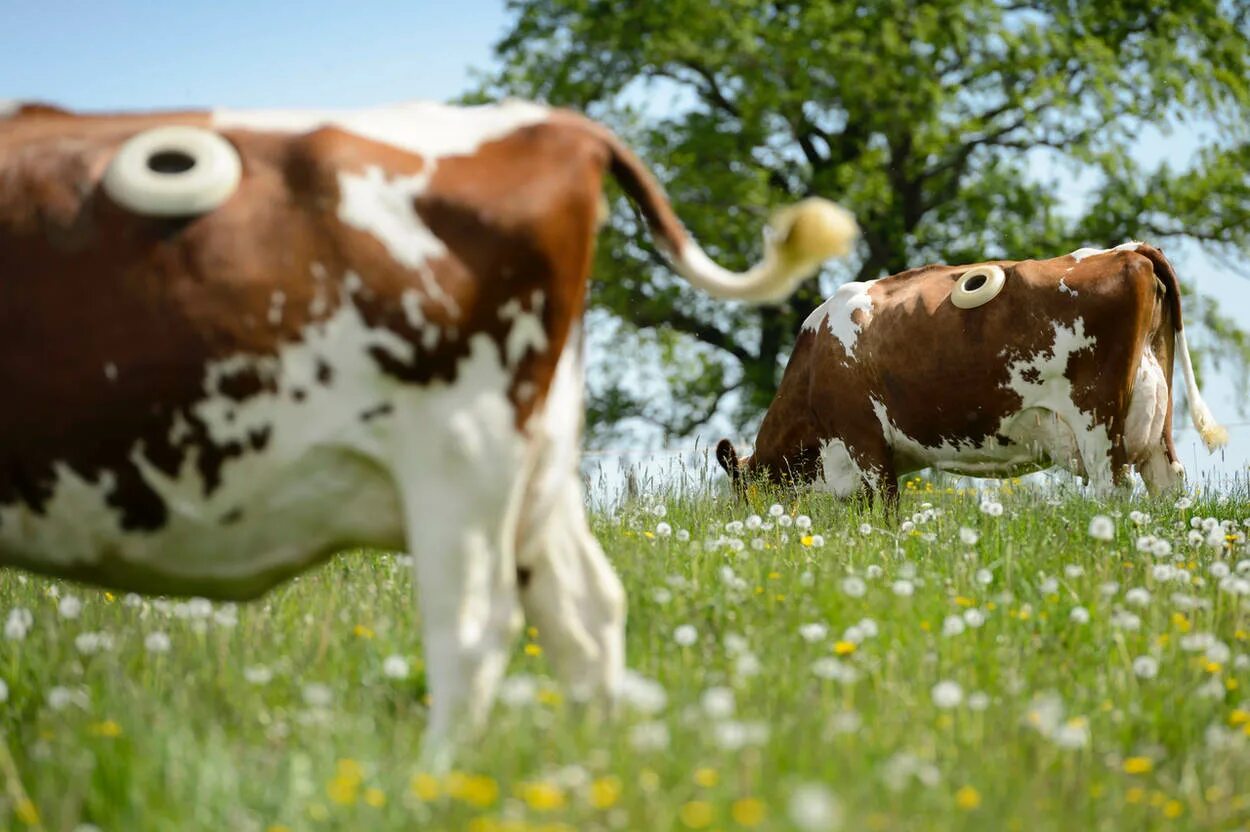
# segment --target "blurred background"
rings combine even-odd
[[[1215,478],[1246,472],[1250,454],[1247,372],[1250,360],[1250,11],[1241,2],[1005,2],[990,0],[823,2],[549,0],[263,4],[225,0],[209,4],[22,2],[0,1],[0,96],[85,109],[188,107],[355,107],[412,99],[471,101],[516,95],[577,107],[610,124],[633,144],[664,182],[682,218],[715,257],[740,268],[759,255],[759,228],[771,209],[812,192],[830,196],[854,210],[866,232],[855,257],[829,268],[786,305],[763,310],[716,303],[690,290],[658,264],[631,210],[619,196],[600,244],[590,315],[589,464],[614,468],[621,459],[700,468],[705,457],[655,452],[711,444],[722,434],[749,442],[776,386],[797,327],[819,300],[844,280],[872,278],[928,262],[1052,256],[1142,238],[1167,250],[1186,291],[1185,312],[1206,399],[1233,437],[1223,454],[1208,456],[1182,418],[1176,436],[1189,471]]]

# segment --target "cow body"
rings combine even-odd
[[[559,673],[580,691],[616,689],[623,669],[624,593],[586,523],[577,464],[582,413],[580,322],[606,170],[638,204],[673,266],[696,285],[723,296],[757,300],[783,295],[853,237],[853,222],[831,204],[814,202],[786,213],[762,265],[741,276],[720,270],[688,239],[651,177],[611,133],[578,116],[518,101],[474,109],[421,104],[352,112],[198,112],[85,117],[43,107],[21,107],[0,121],[0,387],[0,563],[126,590],[246,599],[346,547],[406,548],[414,553],[433,698],[431,748],[442,748],[457,715],[483,718],[524,610],[541,632]]]
[[[970,266],[927,266],[870,282],[845,284],[805,321],[775,399],[762,422],[753,456],[741,461],[727,442],[718,448],[718,458],[731,474],[757,472],[773,479],[812,482],[841,498],[865,491],[896,501],[898,476],[926,467],[975,477],[1006,477],[1059,465],[1103,488],[1122,481],[1128,466],[1135,466],[1152,492],[1175,486],[1183,473],[1171,437],[1173,356],[1177,345],[1194,420],[1212,448],[1225,440],[1198,393],[1185,341],[1176,276],[1158,249],[1134,242],[1109,250],[1086,250],[1044,261],[998,261]],[[966,274],[994,272],[1001,269],[1001,291],[969,309],[952,302]]]

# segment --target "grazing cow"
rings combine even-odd
[[[246,599],[346,547],[406,548],[413,553],[433,701],[426,749],[443,749],[453,726],[482,722],[524,612],[538,628],[559,674],[579,694],[617,688],[623,673],[624,596],[619,581],[587,526],[578,471],[583,388],[580,327],[606,169],[638,206],[674,270],[712,295],[763,302],[784,297],[828,257],[845,252],[857,232],[849,214],[824,200],[806,200],[775,217],[761,264],[741,275],[717,267],[687,235],[641,161],[606,129],[577,115],[519,101],[473,108],[418,104],[348,112],[184,112],[130,115],[78,115],[43,106],[0,107],[0,469],[0,564],[135,591]]]
[[[1158,248],[1132,242],[1109,250],[1082,249],[1066,256],[1040,261],[996,261],[968,266],[931,265],[872,281],[846,284],[810,315],[803,325],[776,396],[761,425],[754,453],[741,461],[728,439],[718,444],[717,459],[739,486],[750,473],[778,481],[812,482],[842,499],[866,490],[896,505],[898,476],[926,467],[967,475],[1005,477],[1058,464],[1084,477],[1099,491],[1124,481],[1129,464],[1137,467],[1151,493],[1173,488],[1184,475],[1171,437],[1173,348],[1178,350],[1192,419],[1210,450],[1228,440],[1199,395],[1183,329],[1179,287],[1173,269]]]

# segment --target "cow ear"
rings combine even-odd
[[[738,484],[740,474],[738,456],[733,444],[727,439],[721,439],[716,448],[716,457],[721,466],[731,478],[734,484]]]

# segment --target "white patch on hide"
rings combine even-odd
[[[543,296],[541,292],[535,292],[532,302],[533,306],[529,311],[523,310],[519,300],[515,298],[510,299],[499,308],[499,315],[501,320],[512,323],[505,345],[506,360],[509,366],[515,368],[529,351],[540,352],[547,347],[547,336],[542,317]]]
[[[834,294],[812,312],[801,326],[803,331],[816,331],[821,323],[825,322],[829,330],[842,344],[848,356],[852,356],[859,333],[872,321],[872,300],[868,290],[876,281],[852,282],[841,285]],[[861,320],[858,324],[852,318],[852,313],[857,309],[862,311]]]
[[[290,133],[307,133],[323,127],[336,127],[365,138],[385,143],[422,156],[429,160],[440,157],[472,154],[480,145],[504,137],[520,128],[545,121],[551,112],[547,107],[523,101],[506,101],[497,104],[468,107],[456,107],[434,102],[411,102],[381,107],[350,110],[218,110],[211,114],[211,128],[221,131],[234,129]]]
[[[1108,249],[1099,249],[1090,247],[1082,248],[1072,252],[1069,256],[1078,262],[1086,258],[1093,256],[1110,253],[1116,251],[1136,251],[1142,243],[1135,241],[1130,241]]]
[[[1059,284],[1059,291],[1062,293],[1068,294],[1073,297],[1077,297],[1079,293],[1066,284],[1065,280],[1061,277]]]
[[[863,484],[864,474],[841,439],[834,439],[822,443],[820,451],[821,478],[817,486],[838,498],[847,498],[859,491]]]

